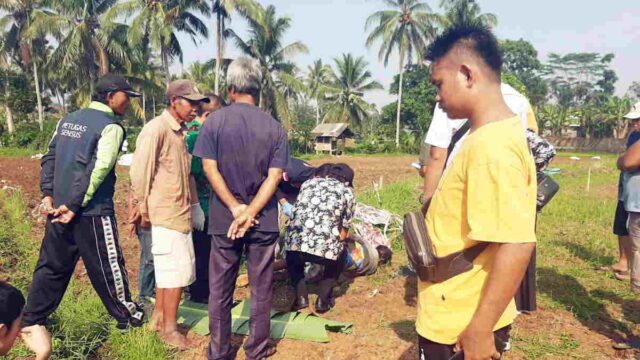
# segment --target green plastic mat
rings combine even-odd
[[[353,325],[349,323],[335,321],[318,317],[312,314],[297,312],[278,312],[272,311],[270,336],[275,339],[287,338],[325,343],[329,341],[328,331],[346,333],[351,333]],[[178,312],[178,322],[189,326],[194,333],[205,336],[209,334],[209,322],[207,305],[185,301],[180,306]],[[232,310],[232,333],[244,335],[249,334],[250,300],[245,300],[234,306]]]

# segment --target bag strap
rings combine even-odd
[[[451,155],[455,146],[462,137],[469,131],[471,124],[469,120],[467,120],[454,134],[452,137],[447,153],[447,157],[445,161],[445,165],[448,161]]]
[[[491,244],[488,242],[482,242],[462,251],[456,252],[447,256],[436,258],[436,265],[432,276],[433,276],[432,282],[436,283],[440,283],[460,274],[470,270],[473,266],[473,261]]]

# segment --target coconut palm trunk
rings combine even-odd
[[[146,92],[142,91],[142,116],[143,124],[146,124],[146,100],[145,93]]]
[[[13,117],[13,113],[10,107],[11,106],[9,106],[5,104],[5,110],[7,126],[7,130],[9,134],[13,134],[15,131],[15,129]]]
[[[107,74],[109,71],[109,60],[108,55],[105,49],[101,46],[96,38],[92,38],[92,44],[98,57],[99,68],[100,74],[101,76]]]
[[[216,95],[220,95],[219,88],[220,77],[222,57],[222,15],[219,11],[217,14],[217,30],[216,34],[217,38],[217,54],[215,72],[215,79],[214,92]]]
[[[319,125],[320,119],[320,110],[319,103],[319,99],[316,95],[316,126]]]
[[[169,61],[167,51],[169,50],[164,46],[162,46],[161,51],[161,58],[163,70],[164,70],[167,82],[170,80],[169,67]]]
[[[399,148],[400,146],[400,121],[401,107],[403,88],[404,61],[404,49],[402,46],[400,50],[399,73],[399,81],[398,98],[397,105],[396,128],[396,147]]]
[[[5,114],[6,114],[7,130],[9,134],[13,134],[15,132],[15,128],[13,118],[13,114],[12,110],[8,104],[4,102]],[[9,92],[8,71],[5,74],[5,95],[4,93],[5,99],[9,99],[10,95]]]
[[[38,120],[40,131],[44,131],[44,124],[43,111],[41,95],[40,90],[40,86],[37,65],[35,61],[35,57],[32,57],[32,64],[34,76],[35,86],[37,102]]]

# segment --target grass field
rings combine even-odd
[[[40,152],[41,151],[25,148],[2,147],[0,147],[0,157],[28,157],[36,154]]]
[[[630,292],[628,284],[617,281],[609,273],[593,271],[594,266],[614,263],[617,247],[610,228],[615,207],[618,173],[609,159],[600,161],[586,159],[575,161],[560,159],[554,166],[563,170],[553,177],[561,184],[561,191],[538,218],[538,298],[541,311],[519,324],[513,332],[515,350],[506,358],[529,359],[602,359],[613,358],[602,351],[611,347],[610,340],[618,341],[635,331],[640,320],[640,308],[637,298]],[[54,336],[55,359],[170,359],[175,353],[163,346],[155,334],[142,329],[123,334],[116,331],[99,300],[86,282],[74,280],[60,308],[52,318]],[[39,242],[32,233],[33,223],[19,193],[0,192],[0,275],[25,290],[31,275]],[[373,206],[385,208],[399,215],[418,207],[416,201],[419,179],[387,185],[379,193],[371,190],[359,194],[359,200]],[[396,269],[388,269],[368,279],[372,289],[392,281]],[[396,332],[412,337],[412,321],[408,318]],[[9,358],[21,358],[29,355],[26,349],[19,347],[12,351]],[[396,237],[394,244],[397,258],[404,259],[401,241]],[[384,309],[380,309],[380,327],[392,332],[394,324],[386,324],[383,317]]]

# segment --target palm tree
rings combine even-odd
[[[365,26],[366,30],[373,27],[366,41],[367,47],[371,47],[374,43],[381,41],[379,53],[379,58],[387,66],[391,53],[397,49],[399,56],[399,87],[396,120],[396,146],[400,147],[400,119],[403,85],[404,62],[406,57],[410,64],[414,55],[420,58],[424,54],[427,44],[435,36],[435,28],[434,24],[437,20],[437,16],[431,12],[430,8],[426,2],[419,2],[419,0],[383,0],[392,9],[375,12],[368,18]]]
[[[284,95],[279,91],[277,82],[284,82],[301,89],[303,84],[295,84],[300,81],[294,75],[296,67],[289,59],[299,53],[308,53],[307,47],[299,41],[286,45],[281,45],[285,33],[290,27],[291,19],[287,17],[278,17],[275,12],[275,7],[271,5],[264,9],[260,9],[254,18],[248,18],[250,39],[245,41],[232,30],[227,28],[227,35],[234,39],[238,48],[245,54],[254,58],[258,61],[263,73],[263,82],[260,95],[260,107],[268,111],[289,129],[291,125],[291,113],[289,105]]]
[[[316,125],[318,125],[320,121],[320,104],[319,99],[322,93],[326,90],[325,86],[329,81],[330,67],[324,64],[320,58],[314,62],[313,65],[308,66],[306,84],[309,94],[315,101],[316,113]]]
[[[51,6],[55,11],[38,10],[34,13],[33,20],[25,35],[28,39],[32,39],[49,35],[54,37],[59,44],[51,54],[47,64],[51,72],[60,67],[73,66],[75,73],[81,84],[87,84],[84,79],[88,79],[88,92],[92,93],[94,83],[99,74],[104,74],[110,71],[110,58],[117,59],[123,62],[127,62],[128,52],[121,43],[111,40],[113,35],[121,31],[124,25],[107,23],[100,18],[115,4],[116,0],[51,0]]]
[[[491,13],[482,13],[479,4],[474,0],[441,0],[440,6],[445,9],[445,13],[440,16],[440,24],[444,29],[456,24],[469,24],[486,26],[491,27],[495,27],[498,23],[496,15]]]
[[[161,62],[167,79],[169,79],[169,65],[172,59],[177,58],[182,64],[183,58],[183,51],[177,37],[178,32],[187,33],[195,44],[199,44],[197,36],[208,37],[208,29],[205,24],[195,13],[199,13],[206,16],[210,13],[210,8],[204,0],[130,0],[116,4],[105,16],[104,21],[112,22],[119,17],[129,18],[135,14],[128,31],[127,38],[129,45],[133,47],[138,46],[142,47],[144,58],[148,61],[154,49],[160,52]]]
[[[609,98],[602,111],[606,121],[611,123],[614,138],[619,139],[625,138],[631,125],[629,120],[625,119],[624,116],[631,109],[632,103],[631,99],[626,97],[622,98],[615,96]]]
[[[34,11],[42,6],[38,0],[0,0],[0,10],[7,13],[4,17],[0,17],[0,29],[10,28],[6,34],[5,49],[12,52],[14,61],[19,64],[24,66],[23,70],[27,72],[26,66],[31,63],[33,72],[37,103],[38,115],[38,121],[41,132],[44,126],[44,117],[40,87],[38,68],[36,61],[34,43],[42,39],[33,39],[30,41],[23,41],[25,32],[31,23]]]
[[[9,60],[9,53],[7,43],[7,37],[4,33],[0,40],[0,70],[2,70],[3,77],[4,83],[4,96],[0,97],[0,105],[4,106],[5,113],[5,117],[7,124],[7,130],[9,134],[13,134],[15,132],[15,128],[13,118],[13,112],[10,105],[7,101],[10,99],[9,84],[9,75],[11,64]],[[0,29],[4,27],[0,21]]]
[[[357,126],[361,125],[374,107],[363,99],[364,92],[377,89],[382,89],[383,87],[380,83],[372,79],[371,73],[367,69],[368,64],[363,57],[354,57],[350,54],[343,54],[341,58],[334,58],[337,72],[331,71],[329,76],[331,80],[327,88],[326,99],[329,103],[328,109],[325,115],[323,122],[346,122]]]
[[[186,78],[193,80],[197,85],[198,89],[203,92],[208,93],[214,91],[216,79],[216,74],[212,72],[210,68],[208,68],[207,64],[196,61],[190,65],[186,74],[185,73]]]
[[[221,66],[223,63],[224,41],[224,35],[226,31],[226,22],[230,20],[230,16],[233,11],[237,10],[246,17],[256,17],[259,12],[259,5],[255,2],[251,0],[213,0],[212,12],[215,13],[216,19],[216,42],[217,50],[215,66],[215,82],[214,93],[220,95],[219,90],[219,86],[221,74]]]

